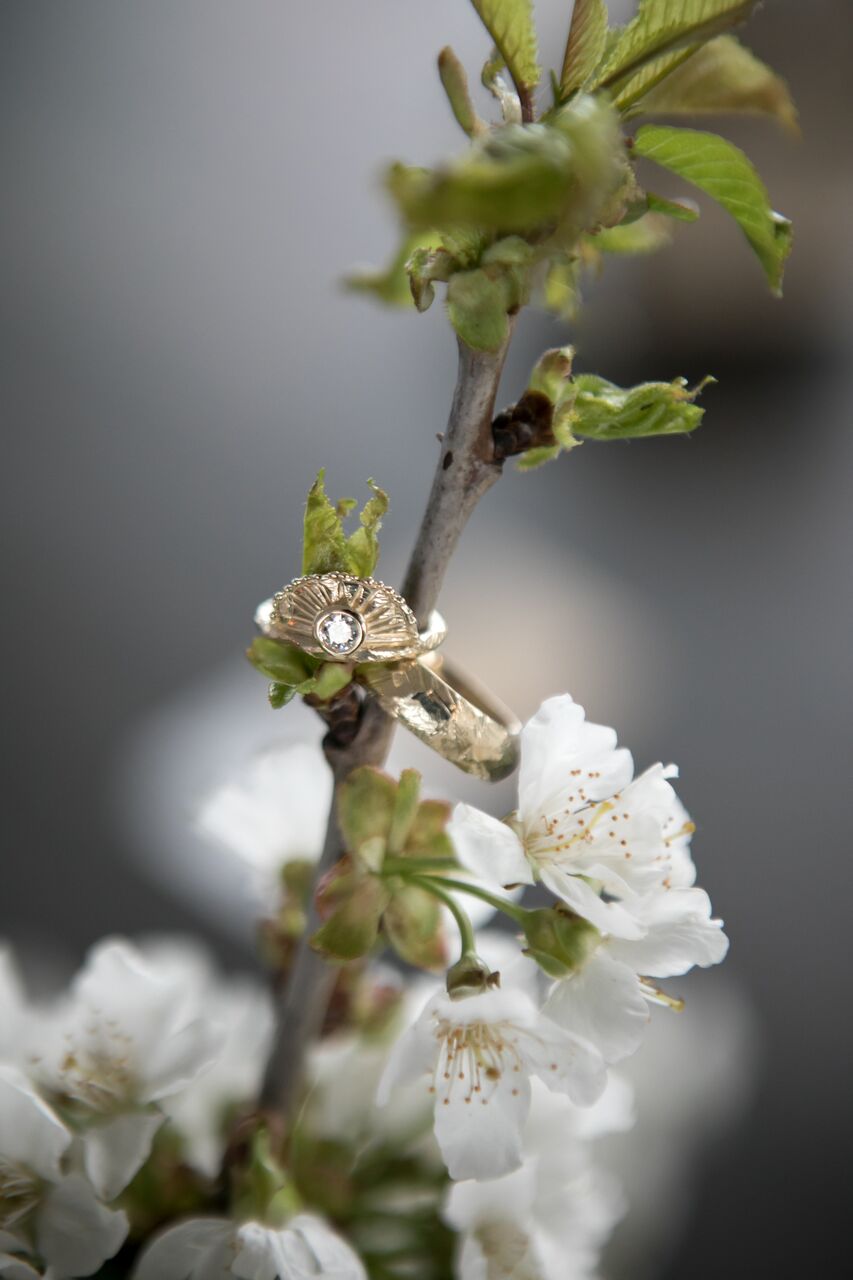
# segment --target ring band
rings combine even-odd
[[[400,663],[389,667],[366,668],[358,676],[388,714],[406,726],[415,736],[465,772],[488,781],[498,781],[512,773],[519,764],[521,725],[512,712],[473,680],[437,654],[427,654],[416,661]]]
[[[425,629],[419,632],[415,616],[398,593],[383,583],[338,573],[299,577],[259,607],[255,615],[256,625],[263,634],[292,644],[310,655],[329,661],[383,662],[413,659],[437,648],[445,639],[447,628],[440,614],[434,610]]]

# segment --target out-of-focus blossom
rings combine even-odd
[[[40,1274],[25,1259],[37,1258],[47,1265],[51,1280],[90,1275],[119,1250],[128,1230],[124,1212],[109,1209],[100,1201],[88,1180],[71,1166],[73,1134],[16,1068],[0,1066],[0,1275],[14,1280]]]
[[[229,1275],[244,1280],[311,1280],[315,1277],[331,1280],[366,1280],[364,1266],[349,1245],[321,1219],[309,1214],[299,1214],[279,1230],[253,1222],[237,1225],[225,1219],[193,1219],[170,1229],[147,1248],[134,1273],[134,1280],[225,1280]]]

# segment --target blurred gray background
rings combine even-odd
[[[71,963],[102,933],[188,927],[206,935],[228,963],[247,963],[248,951],[198,902],[147,871],[123,808],[138,727],[212,680],[239,689],[263,717],[263,683],[239,665],[255,603],[297,571],[303,494],[322,463],[334,493],[361,492],[372,474],[391,492],[383,576],[399,577],[429,485],[454,376],[455,348],[443,315],[385,312],[337,287],[353,262],[384,260],[394,244],[395,224],[375,181],[387,158],[427,162],[461,145],[433,72],[435,52],[449,40],[475,73],[487,46],[464,0],[241,1],[7,0],[0,7],[0,97],[2,329],[4,701],[2,932],[27,952]],[[750,1111],[704,1155],[690,1218],[657,1274],[663,1279],[838,1274],[849,1196],[851,1028],[849,1019],[851,556],[853,176],[849,167],[853,37],[851,0],[771,0],[751,25],[747,41],[788,77],[800,106],[804,140],[798,144],[768,124],[731,124],[798,233],[782,304],[769,297],[740,233],[709,205],[663,257],[609,266],[573,332],[528,314],[507,368],[503,399],[514,400],[542,346],[574,340],[580,365],[621,381],[716,374],[705,424],[693,438],[585,448],[529,477],[508,472],[478,513],[450,574],[444,601],[461,657],[476,662],[492,617],[513,590],[542,623],[529,650],[489,645],[483,671],[526,714],[547,694],[567,687],[596,720],[616,724],[639,761],[678,760],[684,798],[698,819],[697,862],[734,941],[727,971],[751,1009],[761,1050]],[[539,0],[542,45],[556,51],[568,24],[569,0]]]

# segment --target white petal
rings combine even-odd
[[[535,1032],[530,1034],[524,1045],[524,1056],[529,1067],[553,1091],[566,1094],[577,1106],[589,1106],[600,1097],[605,1087],[607,1075],[603,1059],[597,1048],[579,1035],[565,1030],[543,1014],[539,1019]]]
[[[71,1135],[58,1117],[34,1090],[25,1076],[13,1067],[0,1066],[0,1156],[23,1166],[44,1179],[55,1182],[59,1176],[60,1161],[71,1142]]]
[[[636,919],[631,911],[622,903],[605,901],[579,876],[567,873],[562,867],[552,864],[545,864],[540,869],[541,880],[554,894],[568,904],[577,913],[601,930],[616,936],[628,938],[638,938],[643,936],[644,928]]]
[[[5,1280],[40,1280],[40,1273],[23,1260],[6,1253],[0,1253],[0,1276]]]
[[[376,1100],[378,1106],[385,1106],[389,1101],[392,1093],[397,1086],[414,1081],[422,1080],[425,1088],[430,1084],[437,1053],[437,1045],[433,1028],[432,998],[410,1028],[402,1034],[392,1050],[378,1087]]]
[[[522,1161],[522,1133],[530,1102],[530,1082],[526,1073],[503,1070],[495,1081],[482,1083],[480,1093],[474,1092],[471,1079],[445,1081],[438,1077],[435,1110],[435,1134],[450,1176],[455,1181],[473,1178],[483,1180],[500,1177],[518,1168]]]
[[[290,1235],[299,1237],[311,1252],[315,1261],[318,1276],[334,1277],[334,1280],[365,1280],[366,1273],[360,1259],[350,1246],[320,1218],[312,1214],[303,1213],[296,1216],[287,1225],[286,1231]]]
[[[145,1084],[139,1089],[138,1100],[144,1103],[157,1101],[181,1090],[190,1084],[213,1064],[225,1041],[224,1029],[206,1019],[199,1018],[174,1031],[171,1035],[165,1033],[157,1045],[151,1045],[145,1063]]]
[[[160,1112],[140,1112],[121,1115],[104,1124],[96,1125],[84,1132],[82,1139],[85,1171],[97,1193],[104,1201],[111,1201],[122,1192],[150,1154],[153,1138],[165,1118]]]
[[[519,781],[519,807],[525,822],[547,812],[553,802],[564,808],[566,794],[572,789],[577,796],[577,784],[583,787],[585,798],[578,799],[578,806],[588,800],[606,799],[628,783],[634,773],[630,752],[616,747],[616,732],[608,727],[587,723],[583,709],[566,694],[546,700],[522,731],[522,757]]]
[[[447,829],[459,860],[466,869],[481,877],[487,885],[496,886],[533,882],[533,874],[525,856],[523,847],[517,835],[507,825],[467,804],[459,804],[455,808]]]
[[[628,966],[610,958],[602,946],[589,960],[580,972],[554,984],[543,1011],[561,1026],[583,1037],[597,1047],[607,1062],[616,1062],[632,1054],[640,1044],[649,1019],[648,1006],[641,993],[636,973]]]
[[[633,942],[612,938],[607,945],[610,954],[628,964],[637,972],[649,977],[666,977],[684,974],[695,965],[706,967],[720,962],[728,951],[728,939],[722,931],[722,920],[711,918],[711,905],[707,894],[699,888],[674,888],[649,894],[632,906],[648,931],[644,937]]]
[[[537,1004],[541,1002],[541,971],[536,962],[524,954],[520,940],[509,932],[495,928],[483,930],[477,934],[477,952],[493,972],[500,973],[500,991],[519,990]]]
[[[234,1231],[234,1224],[226,1219],[202,1218],[186,1221],[169,1229],[155,1239],[144,1251],[133,1273],[133,1280],[224,1280],[225,1273],[220,1269],[218,1276],[207,1264],[209,1258],[230,1240]]]
[[[52,1273],[56,1278],[89,1276],[118,1251],[127,1235],[128,1224],[125,1212],[110,1210],[100,1203],[89,1183],[81,1175],[73,1174],[50,1188],[42,1200],[37,1219],[36,1236],[39,1251],[50,1265]]]

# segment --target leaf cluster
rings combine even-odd
[[[740,225],[774,292],[779,292],[790,243],[790,223],[773,212],[766,189],[744,153],[720,136],[665,124],[645,125],[633,139],[621,127],[639,117],[737,113],[769,116],[796,130],[796,112],[785,82],[730,34],[755,9],[755,0],[640,0],[635,17],[625,27],[610,27],[605,0],[575,0],[569,33],[559,72],[551,72],[551,103],[536,112],[542,77],[531,0],[471,0],[495,47],[480,77],[501,109],[498,122],[482,121],[473,104],[464,68],[449,47],[439,54],[439,75],[455,118],[471,141],[466,153],[429,169],[395,164],[385,179],[404,229],[403,246],[387,270],[354,277],[350,282],[387,302],[408,299],[421,311],[433,302],[436,283],[445,283],[448,315],[460,338],[476,350],[497,351],[507,337],[509,315],[531,300],[565,317],[576,311],[583,268],[599,263],[602,254],[648,253],[667,244],[674,223],[696,218],[695,208],[641,189],[636,162],[648,160],[716,200]]]

